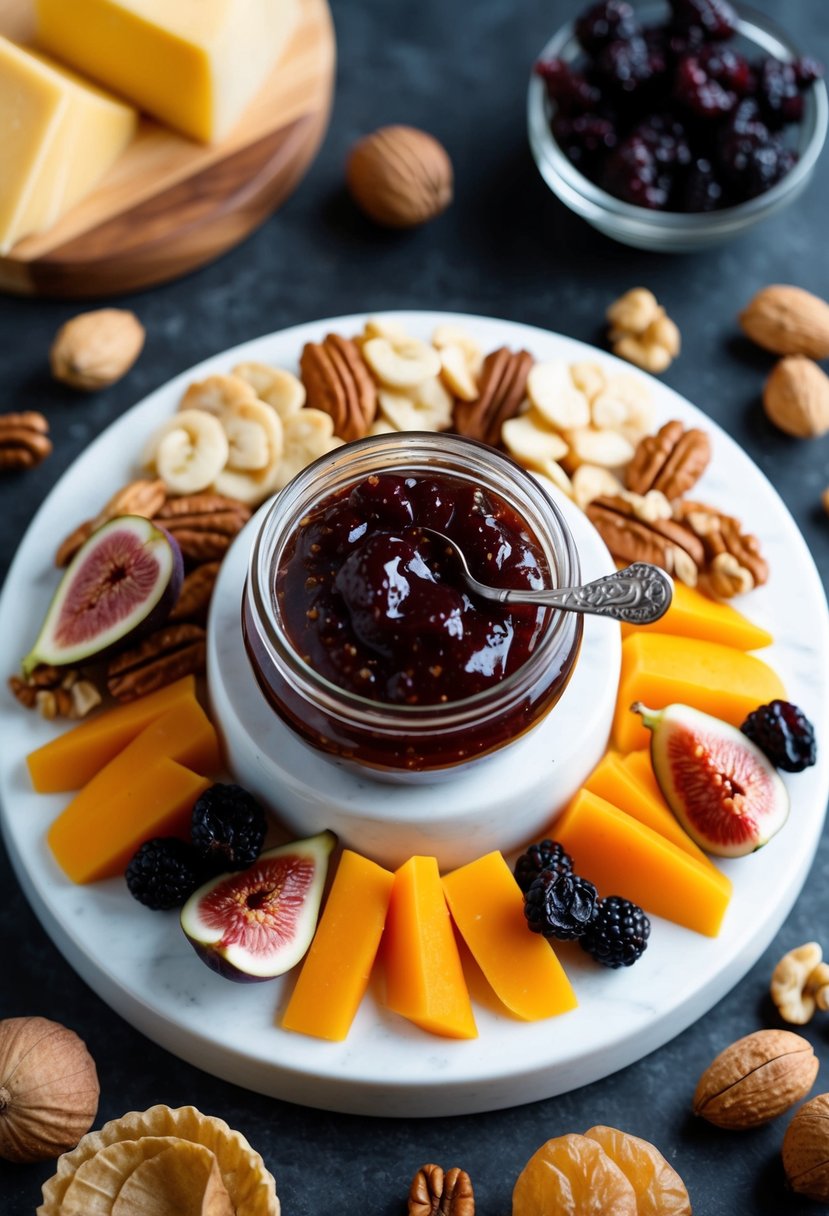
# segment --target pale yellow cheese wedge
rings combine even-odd
[[[0,36],[0,253],[6,253],[20,238],[46,230],[96,185],[132,138],[138,121],[135,110],[50,60]]]
[[[36,0],[37,41],[45,50],[122,95],[164,123],[197,140],[211,142],[221,139],[234,124],[267,76],[295,27],[299,11],[299,0],[70,0]]]

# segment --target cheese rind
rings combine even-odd
[[[148,113],[194,139],[209,143],[221,139],[233,125],[266,78],[293,30],[299,13],[298,0],[175,0],[77,0],[36,0],[37,42],[48,51],[126,97]]]
[[[38,53],[32,52],[0,36],[0,162],[4,168],[0,182],[0,253],[6,253],[19,239],[50,227],[96,185],[133,136],[137,122],[136,111]]]

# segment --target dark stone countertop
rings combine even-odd
[[[133,371],[114,388],[86,398],[50,381],[45,355],[57,326],[80,309],[72,304],[0,298],[4,409],[40,408],[50,417],[55,454],[36,471],[0,483],[0,578],[37,505],[92,437],[153,388],[207,355],[254,336],[318,316],[402,307],[440,308],[509,317],[601,343],[603,310],[621,291],[641,282],[651,286],[682,330],[684,351],[664,380],[715,418],[744,446],[778,489],[800,526],[825,579],[829,569],[829,524],[820,507],[820,493],[829,482],[829,440],[791,442],[771,428],[760,409],[760,389],[772,360],[739,337],[735,315],[758,288],[771,282],[793,282],[825,296],[829,290],[829,244],[826,239],[829,155],[824,154],[809,190],[792,208],[721,250],[693,256],[652,256],[609,243],[570,214],[546,190],[531,161],[525,134],[524,102],[528,66],[551,32],[578,7],[564,0],[445,4],[435,0],[403,7],[376,0],[339,0],[335,7],[340,65],[334,117],[322,152],[304,183],[282,211],[242,246],[198,274],[118,303],[135,309],[147,327],[147,347]],[[795,1215],[818,1209],[785,1193],[778,1154],[786,1119],[755,1132],[728,1135],[691,1118],[688,1105],[697,1078],[719,1049],[752,1029],[777,1024],[766,994],[771,967],[786,948],[814,937],[829,945],[829,842],[824,840],[796,908],[768,951],[736,989],[685,1033],[632,1067],[570,1095],[503,1112],[453,1119],[383,1121],[316,1112],[247,1093],[180,1062],[146,1040],[106,1007],[69,968],[40,928],[0,853],[0,939],[3,943],[0,1016],[40,1013],[72,1026],[86,1039],[98,1064],[103,1091],[98,1122],[157,1103],[193,1104],[243,1130],[274,1172],[286,1215],[328,1216],[352,1207],[376,1216],[400,1212],[413,1171],[426,1160],[461,1165],[472,1174],[481,1213],[507,1213],[517,1172],[544,1139],[601,1122],[654,1140],[684,1176],[699,1216]],[[398,120],[421,126],[443,139],[455,163],[457,200],[446,216],[410,235],[379,232],[355,213],[343,192],[342,162],[353,139],[379,124]],[[0,1211],[16,1216],[32,1213],[51,1164],[16,1168],[0,1162]],[[799,45],[829,61],[829,39],[824,0],[786,5],[781,19]],[[804,1031],[829,1070],[829,1021],[823,1019]],[[777,16],[776,0],[755,0],[757,7]]]

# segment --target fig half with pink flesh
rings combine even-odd
[[[178,545],[168,533],[141,516],[119,516],[107,522],[86,540],[64,573],[33,648],[21,663],[25,676],[41,663],[57,666],[74,665],[96,659],[164,621],[178,598],[183,578],[183,563]]]
[[[660,711],[651,710],[638,702],[631,706],[651,732],[651,756],[654,774],[670,808],[693,840],[709,853],[725,857],[740,857],[756,851],[781,829],[789,814],[789,793],[776,770],[761,750],[736,728],[715,717],[683,704],[673,704]]]
[[[334,833],[326,832],[263,852],[255,864],[244,871],[221,875],[196,890],[181,909],[181,927],[201,959],[214,971],[236,982],[251,982],[271,979],[291,969],[307,951],[315,932],[330,854],[337,843]]]

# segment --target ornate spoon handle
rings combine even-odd
[[[502,603],[532,603],[588,614],[605,616],[630,624],[649,624],[661,618],[670,606],[673,593],[673,582],[662,569],[652,564],[639,562],[626,567],[614,573],[578,587],[539,591],[505,592],[499,597]]]

